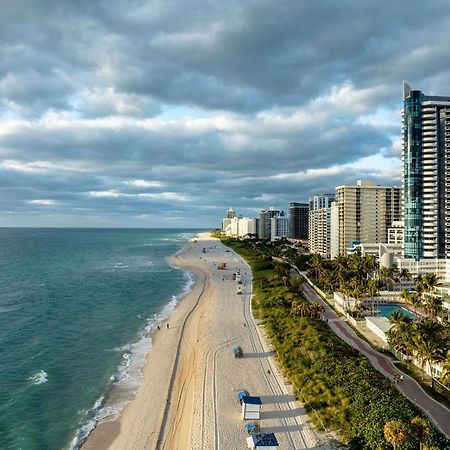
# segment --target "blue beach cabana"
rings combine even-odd
[[[275,450],[279,445],[277,440],[274,434],[272,433],[263,434],[259,433],[252,433],[252,435],[247,438],[247,444],[250,449],[255,450],[261,449],[266,450]]]
[[[244,420],[253,420],[260,419],[260,412],[262,403],[260,397],[246,396],[242,396],[242,414]]]

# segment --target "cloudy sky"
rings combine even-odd
[[[383,183],[400,185],[400,118],[403,78],[428,94],[450,95],[450,3],[446,0],[226,0],[16,0],[2,3],[0,18],[0,226],[54,226],[207,227],[218,226],[228,207],[251,217],[261,208],[272,206],[286,208],[288,201],[304,201],[315,192],[331,191],[337,184],[352,183],[365,176]]]

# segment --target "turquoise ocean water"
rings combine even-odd
[[[140,381],[140,368],[151,345],[151,334],[161,320],[168,316],[179,298],[192,284],[192,278],[187,272],[171,267],[165,258],[178,252],[200,230],[24,229],[0,229],[0,450],[45,450],[78,448],[84,437],[103,417],[116,414],[130,400]]]

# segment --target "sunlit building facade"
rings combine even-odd
[[[402,126],[402,150],[404,199],[403,210],[404,232],[404,257],[419,260],[423,258],[450,258],[450,202],[446,199],[450,198],[450,97],[436,96],[428,96],[404,83],[403,90],[404,104]]]

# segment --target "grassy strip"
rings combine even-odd
[[[400,420],[410,429],[409,424],[414,417],[424,415],[412,403],[398,392],[387,379],[372,367],[366,358],[335,335],[326,324],[320,321],[292,314],[291,307],[293,302],[304,301],[298,292],[288,286],[280,285],[279,271],[270,258],[260,256],[250,243],[227,239],[223,241],[247,260],[253,270],[253,307],[255,316],[261,319],[267,333],[276,351],[281,366],[297,390],[297,395],[303,400],[308,411],[314,410],[318,415],[311,414],[311,419],[319,426],[323,423],[327,428],[337,431],[349,449],[388,449],[392,448],[384,436],[384,424],[392,420]],[[429,448],[450,449],[450,443],[438,430],[432,429],[425,441]],[[419,441],[411,431],[406,440],[398,449],[419,449]]]

